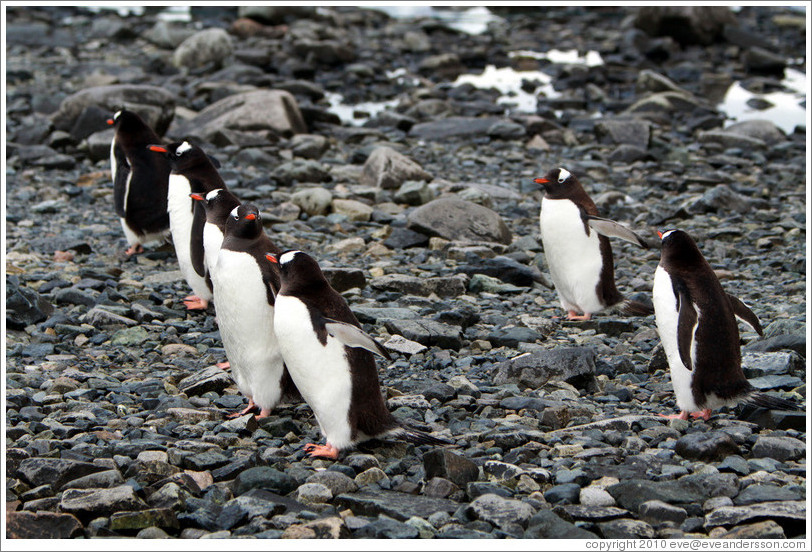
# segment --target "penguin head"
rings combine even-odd
[[[534,179],[534,182],[543,186],[546,192],[551,198],[571,196],[571,192],[580,188],[580,184],[575,176],[563,167],[550,170],[544,177]]]
[[[280,277],[283,283],[295,282],[299,286],[311,285],[316,282],[325,283],[326,280],[316,260],[308,254],[298,250],[288,250],[279,254],[267,253],[266,258],[279,267]]]
[[[117,129],[124,127],[129,127],[130,130],[135,130],[141,127],[147,127],[147,126],[143,119],[136,113],[125,108],[122,108],[115,111],[115,113],[111,117],[106,120],[107,125],[112,126]]]
[[[244,203],[233,208],[226,220],[224,232],[224,236],[233,236],[237,238],[250,239],[256,239],[263,231],[262,222],[259,209],[256,205],[249,203]]]
[[[173,171],[177,173],[182,174],[189,171],[192,167],[196,167],[205,162],[210,162],[209,158],[201,148],[192,144],[189,140],[184,140],[166,145],[159,145],[153,144],[146,147],[151,151],[163,154],[168,161]]]
[[[703,257],[695,241],[689,234],[682,230],[674,229],[663,232],[657,232],[661,240],[662,253],[661,254],[661,263],[673,263],[677,262],[684,263],[692,261]]]

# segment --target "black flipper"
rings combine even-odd
[[[598,233],[607,237],[616,237],[637,245],[645,249],[649,248],[648,243],[640,236],[628,228],[612,220],[590,215],[585,215],[586,221],[589,227],[593,229]]]
[[[739,318],[752,327],[757,332],[759,336],[763,336],[763,330],[758,318],[741,300],[730,294],[726,294],[734,311],[735,316]]]
[[[694,338],[694,333],[697,322],[697,313],[686,290],[680,290],[678,297],[679,308],[677,333],[679,354],[684,365],[689,371],[693,370],[691,351]]]
[[[194,203],[193,208],[194,215],[192,223],[190,243],[191,258],[192,264],[197,274],[205,278],[207,274],[205,259],[205,253],[203,239],[203,229],[206,222],[206,216],[204,207],[197,202],[190,199]]]

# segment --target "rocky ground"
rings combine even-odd
[[[759,388],[803,402],[806,392],[806,125],[787,135],[769,121],[729,126],[715,105],[735,80],[754,93],[780,90],[783,69],[805,67],[804,18],[798,11],[752,7],[704,14],[677,27],[633,8],[550,8],[495,12],[501,18],[480,35],[459,34],[434,20],[394,20],[381,13],[353,8],[265,8],[250,15],[233,9],[194,9],[192,23],[165,23],[153,11],[129,18],[71,8],[9,8],[7,13],[6,318],[6,482],[8,537],[242,537],[465,538],[806,537],[806,416],[741,407],[716,413],[708,422],[664,420],[677,409],[653,319],[602,313],[586,324],[553,320],[563,313],[547,280],[537,221],[540,196],[531,179],[560,164],[577,174],[605,216],[623,222],[656,242],[656,229],[681,228],[692,234],[729,291],[749,303],[767,330],[763,339],[742,325],[745,372]],[[388,345],[396,360],[379,368],[389,407],[402,419],[455,442],[446,448],[372,442],[334,462],[306,458],[302,446],[321,437],[306,404],[282,405],[267,419],[224,417],[244,404],[228,374],[212,365],[225,360],[213,312],[185,312],[181,299],[187,294],[170,244],[124,259],[125,241],[113,210],[105,119],[116,105],[133,106],[169,139],[191,136],[222,162],[222,176],[240,198],[260,205],[269,235],[283,248],[297,247],[317,257],[370,333]],[[487,64],[545,71],[558,93],[539,98],[536,114],[506,112],[495,90],[450,85],[460,73],[480,73]],[[619,289],[638,299],[648,299],[659,252],[614,242]],[[397,100],[360,127],[340,123],[324,97],[341,93],[345,104]],[[511,51],[599,51],[603,65],[556,64]]]

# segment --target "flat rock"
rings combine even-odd
[[[74,515],[66,513],[57,513],[42,511],[35,512],[19,511],[6,511],[6,538],[11,539],[59,539],[74,538],[82,534],[82,524]]]
[[[634,146],[644,151],[648,148],[651,134],[651,122],[642,119],[630,118],[624,119],[602,119],[596,122],[595,131],[599,139],[618,145],[622,144]]]
[[[445,449],[438,448],[430,451],[423,455],[423,465],[426,472],[426,480],[430,479],[434,477],[442,477],[452,482],[458,486],[464,488],[467,483],[477,480],[479,475],[479,467],[473,462],[465,457]]]
[[[705,517],[705,527],[709,529],[718,526],[733,526],[768,519],[778,521],[783,524],[787,521],[798,521],[803,522],[806,518],[806,503],[802,501],[781,501],[777,502],[768,502],[743,506],[730,506],[717,508],[708,513]]]
[[[360,182],[365,185],[386,189],[397,189],[406,181],[430,181],[434,178],[417,163],[408,157],[387,146],[382,146],[374,149],[365,162]]]
[[[569,383],[579,388],[589,388],[594,385],[595,363],[595,350],[588,347],[559,347],[557,348],[522,355],[496,365],[493,371],[493,382],[497,385],[508,383],[516,383],[522,386],[537,389],[544,385],[552,379]]]
[[[794,438],[786,436],[771,436],[761,435],[757,440],[752,449],[752,456],[755,458],[771,458],[779,461],[796,460],[804,457],[806,452],[806,446],[804,442]]]
[[[389,274],[373,278],[369,283],[372,288],[384,291],[397,291],[404,294],[424,296],[435,294],[439,297],[455,297],[463,294],[466,290],[465,277],[463,276],[425,278],[400,274]]]
[[[524,538],[543,539],[593,539],[598,538],[595,534],[572,523],[563,519],[548,509],[542,509],[532,516],[528,522],[528,527],[524,534]]]
[[[705,462],[720,461],[729,455],[737,455],[741,452],[738,445],[729,434],[722,431],[712,431],[708,432],[697,432],[688,434],[679,438],[675,445],[675,452],[684,458],[698,460]]]
[[[210,28],[199,31],[185,39],[175,50],[172,56],[172,62],[175,66],[193,69],[211,64],[219,68],[232,53],[234,48],[231,37],[225,29],[217,28]]]
[[[431,236],[435,236],[450,240],[461,240],[495,242],[509,245],[513,236],[501,216],[491,209],[464,200],[450,197],[436,199],[415,209],[408,216],[408,228]]]
[[[74,514],[79,518],[87,521],[100,517],[106,517],[117,512],[126,511],[139,511],[149,508],[141,499],[136,496],[132,487],[128,485],[123,485],[107,489],[83,490],[71,489],[64,491],[59,502],[59,511]]]
[[[400,353],[409,355],[422,353],[427,350],[426,346],[414,341],[405,338],[399,335],[393,335],[383,344],[386,349]]]
[[[600,523],[599,528],[604,538],[611,539],[650,539],[655,538],[656,534],[652,526],[643,521],[628,519],[618,519]]]
[[[215,366],[209,366],[190,375],[182,379],[178,384],[179,390],[190,396],[202,395],[209,392],[222,393],[225,389],[233,384],[233,380],[227,372]]]
[[[419,123],[413,126],[408,133],[410,137],[431,140],[440,140],[453,137],[482,135],[485,136],[495,123],[502,121],[502,118],[490,117],[448,117],[440,120],[428,122]]]
[[[35,487],[48,484],[57,489],[62,487],[66,482],[91,474],[107,470],[108,468],[87,462],[57,458],[35,458],[24,458],[20,463],[18,470],[23,479]]]
[[[529,521],[536,511],[528,504],[519,500],[504,498],[494,494],[485,494],[476,498],[467,506],[466,511],[470,517],[486,521],[497,527],[505,527],[511,524],[517,524],[526,528]]]
[[[339,508],[350,508],[354,514],[375,517],[381,514],[388,516],[400,521],[405,521],[414,516],[420,517],[425,519],[435,512],[442,511],[452,513],[457,510],[459,504],[448,499],[432,498],[416,495],[412,495],[393,491],[375,490],[338,495],[333,502]]]
[[[386,319],[383,324],[391,334],[399,334],[409,340],[417,342],[429,347],[434,345],[444,348],[459,350],[462,346],[462,333],[459,327],[430,320],[396,320]]]

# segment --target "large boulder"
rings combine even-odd
[[[178,137],[191,137],[216,144],[223,142],[221,134],[225,131],[250,132],[265,131],[275,135],[287,137],[308,131],[294,95],[286,91],[258,89],[229,96],[207,107],[196,116],[173,129],[173,134]]]
[[[509,383],[515,383],[523,387],[538,389],[551,380],[564,381],[579,388],[595,389],[595,350],[589,347],[559,347],[553,349],[524,354],[496,365],[494,372],[493,384],[498,385]]]
[[[512,239],[511,232],[499,214],[492,210],[480,205],[454,197],[444,197],[432,201],[414,210],[408,217],[408,228],[431,236],[435,236],[454,241],[493,242],[505,244],[510,244]]]
[[[79,91],[64,99],[59,109],[51,118],[55,128],[71,133],[74,139],[80,140],[100,130],[108,128],[106,121],[114,112],[122,108],[126,108],[139,114],[150,127],[160,136],[166,132],[174,116],[175,98],[171,92],[155,86],[126,84],[93,87]]]
[[[231,37],[224,29],[216,28],[201,30],[184,40],[174,51],[172,59],[173,64],[180,68],[193,69],[211,64],[216,67],[221,67],[225,60],[233,53],[233,46]]]

